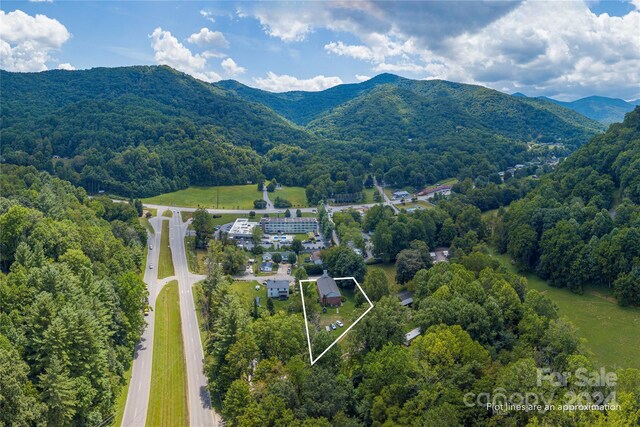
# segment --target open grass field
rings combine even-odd
[[[374,195],[377,191],[377,189],[375,188],[367,188],[363,189],[364,199],[363,203],[367,204],[371,203],[375,203],[374,196]]]
[[[396,268],[394,264],[390,263],[386,264],[380,264],[368,265],[366,269],[379,269],[383,270],[386,275],[390,285],[393,287],[397,286],[395,278],[396,274]]]
[[[520,272],[510,261],[508,255],[494,255],[511,271],[525,276],[528,280],[528,288],[540,291],[550,298],[559,308],[559,314],[567,318],[578,328],[580,335],[587,340],[587,347],[594,355],[596,366],[635,368],[640,368],[640,353],[638,345],[640,334],[640,309],[624,308],[619,306],[603,291],[587,288],[584,295],[577,295],[565,289],[551,287],[543,280],[533,273],[527,272]]]
[[[272,193],[269,193],[269,197],[273,203],[276,196],[287,200],[291,202],[293,208],[302,207],[307,207],[308,205],[305,189],[302,187],[290,187],[284,186],[280,189],[276,190]]]
[[[156,322],[154,336],[154,346],[150,398],[146,426],[188,426],[187,391],[186,366],[182,339],[178,284],[177,281],[172,281],[164,287],[158,296],[155,312]]]
[[[125,384],[120,391],[119,395],[116,397],[115,406],[115,412],[113,418],[109,424],[109,426],[116,427],[120,427],[124,413],[129,387],[132,370],[132,364],[124,374],[124,378]]]
[[[250,184],[248,185],[222,186],[203,187],[199,186],[193,186],[185,189],[148,198],[142,199],[143,203],[155,204],[169,206],[196,207],[227,209],[253,209],[253,200],[262,199],[262,192],[257,190],[257,185]]]
[[[159,261],[159,265],[154,267],[158,269],[158,279],[161,279],[172,276],[175,274],[172,258],[171,248],[169,246],[169,221],[162,221],[162,228],[161,241],[160,248],[156,248],[155,250],[160,250]]]

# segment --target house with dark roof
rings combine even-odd
[[[269,279],[265,282],[267,289],[267,296],[271,298],[275,298],[286,299],[289,297],[289,281],[285,280],[277,280]]]
[[[270,262],[265,262],[261,263],[260,270],[262,272],[272,272],[273,270],[273,263],[269,261]]]
[[[339,289],[334,279],[329,276],[326,269],[323,274],[316,282],[317,289],[319,297],[318,299],[319,303],[323,306],[340,306],[342,303],[341,299],[342,297]]]
[[[402,306],[411,306],[413,303],[413,292],[407,291],[402,291],[397,294],[397,296]]]

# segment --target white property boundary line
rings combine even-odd
[[[311,365],[313,365],[326,353],[341,339],[347,334],[349,330],[359,322],[374,306],[358,282],[354,277],[343,277],[339,278],[334,278],[335,281],[342,280],[353,280],[356,284],[358,288],[362,293],[369,304],[369,308],[351,325],[330,345],[315,359],[313,358],[310,335],[308,325],[303,289],[303,283],[310,282],[314,283],[318,280],[305,279],[307,280],[300,280],[300,288],[306,332]]]

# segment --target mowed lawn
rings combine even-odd
[[[164,287],[158,296],[155,311],[156,320],[154,335],[154,345],[150,396],[146,426],[188,426],[186,365],[182,340],[178,285],[177,281],[172,281]]]
[[[171,249],[169,246],[169,221],[162,221],[162,228],[161,241],[160,248],[156,248],[153,250],[160,250],[159,261],[159,265],[154,267],[158,269],[158,279],[161,279],[175,275],[172,257]]]
[[[253,204],[254,200],[262,200],[262,192],[257,190],[257,184],[250,184],[248,185],[220,186],[211,186],[207,187],[197,186],[193,186],[185,189],[148,198],[142,199],[143,203],[163,205],[167,206],[198,207],[225,209],[253,209]]]
[[[382,269],[387,277],[392,290],[396,285],[396,279],[395,281],[396,273],[396,268],[395,264],[389,263],[385,264],[378,264],[368,265],[366,269]]]
[[[640,349],[639,345],[640,331],[640,309],[626,308],[621,307],[603,292],[599,292],[591,287],[586,289],[584,295],[577,295],[566,289],[552,287],[536,275],[529,272],[518,272],[516,267],[511,264],[508,255],[494,255],[511,271],[525,276],[528,280],[528,287],[542,292],[558,305],[560,315],[569,319],[579,329],[579,334],[587,340],[587,347],[594,355],[594,360],[597,367],[605,366],[611,369],[620,367],[625,368],[640,368]]]
[[[269,197],[272,202],[274,202],[276,197],[281,197],[279,198],[285,199],[291,202],[293,208],[300,207],[307,207],[308,205],[305,189],[302,187],[290,187],[284,186],[280,189],[276,190],[272,193],[269,193]]]

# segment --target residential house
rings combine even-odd
[[[405,334],[405,337],[404,344],[408,346],[411,342],[414,339],[418,337],[421,333],[421,329],[422,328],[418,327]]]
[[[342,297],[339,289],[334,279],[329,276],[326,269],[323,274],[316,282],[317,289],[319,297],[319,303],[324,306],[340,306],[342,303],[341,299]]]
[[[397,296],[400,301],[401,305],[406,306],[410,306],[414,303],[413,297],[413,293],[409,291],[398,292]]]
[[[320,256],[320,251],[316,251],[311,254],[310,260],[313,264],[318,265],[322,265],[322,260]]]
[[[270,298],[274,298],[287,299],[289,296],[289,291],[290,289],[288,280],[276,280],[270,279],[266,281],[267,291],[267,296]]]
[[[263,272],[272,272],[273,270],[273,263],[269,261],[267,262],[263,262],[260,267],[260,271]]]

